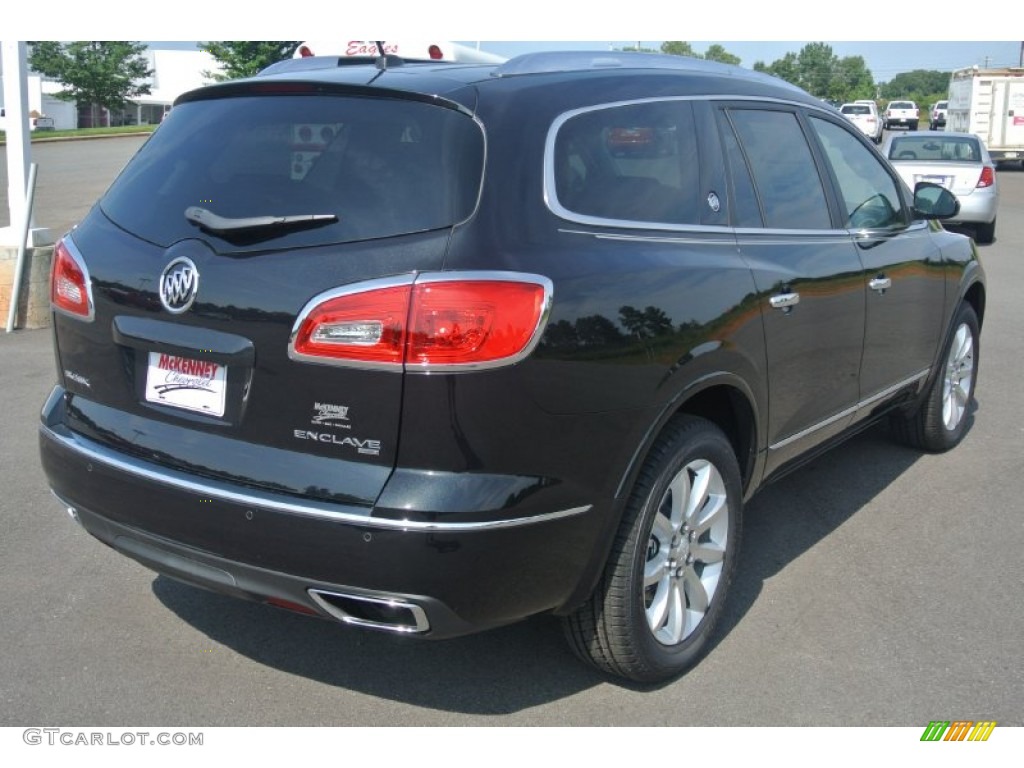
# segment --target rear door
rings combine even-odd
[[[349,503],[372,504],[396,457],[403,380],[402,365],[370,366],[325,356],[294,354],[291,344],[299,315],[327,296],[388,284],[407,284],[415,273],[442,268],[451,227],[472,214],[482,181],[483,135],[475,120],[453,105],[410,100],[393,93],[375,99],[346,93],[304,93],[302,84],[289,83],[275,92],[271,83],[217,97],[215,90],[177,106],[67,243],[89,274],[94,305],[92,322],[58,314],[56,332],[72,427],[96,440],[163,463],[238,482]]]
[[[825,186],[797,111],[781,107],[737,105],[719,111],[719,123],[732,177],[734,220],[740,250],[751,268],[757,288],[765,330],[770,398],[767,473],[842,430],[851,420],[859,394],[859,375],[865,319],[862,265],[846,231],[833,226],[833,215]]]

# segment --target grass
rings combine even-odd
[[[31,141],[36,142],[56,138],[69,138],[99,136],[151,132],[158,126],[154,125],[132,125],[129,126],[104,127],[47,131],[37,131],[31,132]],[[5,134],[0,130],[0,143],[5,143]]]

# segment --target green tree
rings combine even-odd
[[[60,82],[64,89],[54,95],[60,99],[114,110],[123,108],[131,98],[150,93],[150,85],[144,81],[154,73],[149,69],[147,60],[143,55],[147,47],[140,43],[125,41],[76,41],[64,43],[52,41],[32,42],[28,61],[32,70]]]
[[[774,75],[800,87],[817,97],[842,102],[875,97],[875,87],[873,77],[862,56],[852,56],[839,59],[826,43],[810,43],[802,48],[798,54],[790,52],[768,65],[761,61],[755,62],[753,69]]]
[[[862,56],[850,56],[839,60],[834,69],[834,75],[830,88],[829,97],[840,102],[848,102],[860,99],[873,99],[875,95],[875,85],[873,76]]]
[[[933,99],[939,93],[944,98],[948,90],[951,73],[933,70],[914,70],[910,72],[897,74],[890,82],[881,85],[881,95],[885,100],[904,99],[914,100],[919,105],[927,106],[929,99]]]
[[[686,56],[696,58],[702,58],[702,56],[693,49],[689,42],[681,41],[664,41],[660,47],[660,52],[671,55]]]
[[[722,46],[716,43],[708,47],[704,54],[703,58],[707,60],[720,62],[725,64],[740,65],[741,59],[737,56],[729,52]]]
[[[210,54],[221,66],[223,72],[204,72],[205,76],[217,81],[222,81],[253,76],[263,69],[279,61],[291,58],[301,41],[214,41],[200,43],[200,48]]]
[[[824,43],[809,43],[802,48],[797,57],[799,76],[798,85],[812,95],[821,98],[829,97],[832,81],[838,61],[831,47]]]

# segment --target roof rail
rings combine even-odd
[[[549,51],[523,54],[515,57],[497,67],[492,74],[499,77],[544,73],[598,69],[661,69],[705,71],[732,74],[739,67],[685,56],[627,51]]]

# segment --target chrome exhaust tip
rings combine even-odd
[[[308,593],[314,602],[329,615],[347,624],[368,628],[399,633],[423,633],[431,628],[425,612],[422,607],[403,598],[385,595],[371,596],[331,592],[310,588]]]

